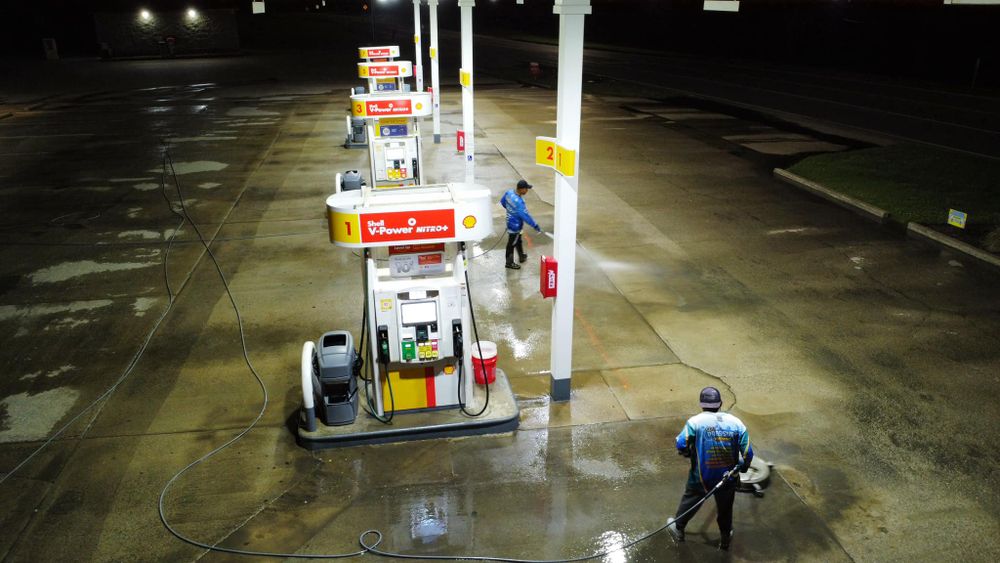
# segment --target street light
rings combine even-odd
[[[140,12],[140,17],[142,20],[147,22],[151,20],[152,16],[149,10],[143,8]]]
[[[705,0],[703,6],[703,11],[732,12],[739,12],[740,2],[737,0]]]

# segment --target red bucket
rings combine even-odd
[[[480,341],[473,344],[471,353],[473,370],[475,375],[475,382],[478,384],[492,383],[496,380],[497,346],[495,343],[488,341]],[[480,357],[480,348],[482,352],[482,357]]]

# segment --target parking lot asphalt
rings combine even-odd
[[[162,502],[165,515],[181,534],[208,544],[254,551],[311,554],[356,551],[361,531],[383,531],[382,549],[418,554],[569,558],[616,547],[664,524],[680,497],[687,467],[670,446],[705,384],[721,387],[726,406],[746,422],[758,453],[776,466],[766,497],[738,496],[733,550],[719,553],[711,504],[702,509],[681,546],[662,533],[606,561],[731,560],[996,560],[1000,555],[998,498],[1000,418],[1000,288],[995,274],[777,183],[749,144],[830,143],[825,136],[791,139],[777,130],[753,138],[743,117],[642,96],[585,96],[583,114],[572,401],[553,404],[547,396],[551,306],[537,295],[538,256],[551,251],[551,240],[528,235],[526,269],[507,271],[496,243],[502,235],[501,208],[495,208],[494,238],[480,242],[469,274],[480,332],[494,341],[521,408],[521,428],[513,434],[309,452],[297,446],[290,427],[299,407],[298,364],[302,342],[331,329],[359,330],[362,298],[359,259],[328,242],[324,203],[337,171],[366,168],[366,152],[341,148],[352,69],[310,72],[320,61],[297,54],[215,59],[122,62],[100,68],[103,84],[49,97],[20,96],[13,116],[0,121],[0,366],[0,525],[0,552],[7,561],[236,559],[185,543],[165,531],[158,514],[159,495],[175,473],[246,428],[264,405],[260,386],[246,365],[233,305],[193,227],[173,213],[184,207],[210,242],[242,317],[248,355],[269,394],[261,421],[246,437],[178,479]],[[534,184],[528,208],[548,230],[552,229],[552,173],[534,165],[534,136],[554,134],[555,93],[502,80],[477,82],[477,180],[498,196],[522,176]],[[460,181],[465,169],[450,140],[461,121],[460,94],[448,85],[443,102],[444,144],[433,145],[425,125],[425,166],[433,182]]]

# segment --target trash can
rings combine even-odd
[[[480,341],[473,344],[471,353],[473,370],[475,375],[475,381],[477,384],[494,383],[496,376],[497,352],[497,345],[489,341]],[[480,357],[480,348],[482,352],[482,357]]]
[[[356,361],[356,352],[350,331],[331,331],[322,335],[317,347],[319,372],[314,379],[314,391],[317,395],[317,409],[324,423],[329,426],[353,423],[356,417],[358,396],[356,380],[354,376],[354,365]]]
[[[361,173],[356,170],[348,170],[343,173],[341,183],[342,181],[341,190],[342,191],[361,190],[364,183]]]

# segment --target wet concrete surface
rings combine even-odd
[[[530,259],[520,272],[503,269],[501,209],[495,211],[496,238],[480,243],[470,272],[480,334],[499,343],[501,362],[520,404],[522,428],[514,434],[310,452],[298,447],[287,423],[299,407],[299,358],[302,342],[331,329],[359,330],[362,295],[357,256],[328,244],[323,204],[337,171],[366,168],[366,152],[342,149],[349,73],[310,75],[306,62],[290,61],[275,79],[272,58],[172,62],[173,87],[149,91],[146,63],[120,63],[121,85],[51,101],[0,122],[0,339],[0,506],[0,554],[9,561],[243,559],[186,545],[162,528],[156,501],[173,474],[244,429],[263,406],[262,391],[244,362],[235,314],[219,278],[189,224],[168,248],[180,202],[171,176],[161,193],[162,142],[168,146],[187,209],[208,238],[240,307],[250,357],[269,393],[263,418],[245,438],[179,478],[165,498],[165,513],[181,534],[230,548],[303,554],[355,551],[359,533],[372,527],[385,533],[381,548],[415,554],[462,554],[541,558],[575,557],[617,546],[663,525],[679,500],[688,466],[670,445],[704,385],[716,385],[749,428],[758,453],[777,465],[766,497],[737,496],[733,552],[718,552],[712,500],[702,509],[681,546],[662,533],[605,561],[736,560],[995,560],[1000,557],[997,466],[1000,298],[996,274],[911,241],[773,181],[767,168],[724,138],[730,118],[704,115],[699,129],[629,109],[621,96],[591,92],[584,107],[573,399],[555,404],[547,396],[551,306],[537,296],[538,256],[552,251],[549,238],[526,235]],[[533,137],[554,134],[555,96],[551,91],[483,80],[477,95],[477,178],[498,197],[520,176],[535,184],[527,205],[545,229],[552,229],[552,174],[534,165]],[[458,90],[448,87],[443,104],[444,144],[424,146],[431,181],[460,180],[464,166],[448,140],[461,121]],[[40,452],[45,440],[125,375],[121,385]],[[704,120],[713,120],[720,137],[707,142]],[[151,335],[132,372],[126,368]]]

